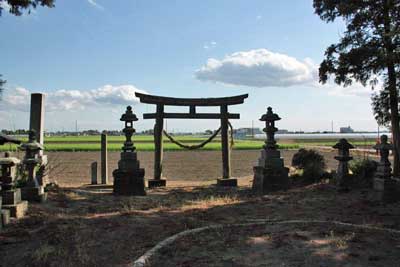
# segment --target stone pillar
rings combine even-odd
[[[220,105],[221,123],[221,139],[222,161],[222,179],[218,179],[217,181],[217,185],[222,186],[237,186],[237,179],[233,178],[231,178],[230,159],[229,137],[228,116],[227,118],[228,113],[228,109],[227,105],[222,105],[221,107]]]
[[[45,95],[40,93],[31,94],[30,119],[30,125],[29,129],[35,131],[36,136],[36,140],[43,148],[44,142],[44,131],[45,109]],[[47,171],[47,166],[48,162],[47,155],[43,155],[43,150],[38,151],[38,157],[40,165],[37,174],[37,180],[41,186],[45,186],[49,183],[49,179]]]
[[[31,96],[30,117],[30,130],[34,130],[36,134],[36,139],[39,144],[43,145],[44,143],[44,120],[45,112],[44,108],[45,100],[45,95],[40,93],[32,93]]]
[[[125,135],[126,139],[122,148],[121,157],[118,163],[118,169],[113,171],[114,182],[113,189],[114,194],[119,195],[146,195],[145,189],[144,178],[145,173],[143,168],[140,168],[140,163],[137,157],[136,149],[131,138],[136,130],[133,127],[133,122],[138,120],[136,116],[133,112],[131,107],[128,105],[126,112],[122,115],[120,120],[125,122],[125,127],[123,131]]]
[[[333,146],[334,149],[338,149],[338,156],[335,156],[335,159],[339,161],[339,162],[336,175],[336,184],[339,191],[347,191],[350,189],[350,185],[351,181],[349,173],[348,161],[352,160],[354,158],[350,156],[350,154],[349,150],[354,148],[354,146],[350,144],[347,140],[343,138],[344,139],[340,139],[338,143]]]
[[[96,185],[97,183],[97,164],[98,166],[97,162],[92,162],[91,165],[91,183],[92,185]]]
[[[0,158],[0,162],[1,172],[0,181],[2,185],[1,194],[1,198],[0,203],[1,209],[8,210],[8,212],[2,212],[1,219],[3,220],[0,223],[7,222],[8,216],[19,218],[23,217],[27,211],[28,205],[28,201],[21,201],[21,189],[15,187],[16,175],[16,169],[21,160],[11,157],[6,153],[4,158]]]
[[[148,181],[149,188],[158,187],[162,187],[166,186],[166,180],[162,178],[163,160],[163,121],[164,105],[157,105],[157,115],[154,130],[155,157],[154,158],[154,179]]]
[[[267,136],[265,143],[261,152],[261,156],[258,161],[258,165],[253,167],[254,175],[252,189],[256,194],[264,195],[270,192],[281,190],[287,190],[289,187],[289,179],[288,175],[289,169],[284,166],[284,162],[274,138],[274,133],[278,130],[275,126],[275,121],[282,119],[277,114],[273,113],[272,108],[268,106],[267,113],[262,115],[259,121],[265,121],[266,126],[263,130]]]
[[[400,179],[396,177],[392,177],[391,168],[391,164],[389,158],[390,150],[393,150],[393,145],[388,143],[388,135],[382,135],[380,140],[380,144],[374,146],[375,149],[379,150],[380,154],[380,161],[378,164],[377,170],[374,178],[373,187],[379,200],[389,203],[392,202],[400,201]]]
[[[107,136],[105,132],[104,131],[101,135],[101,183],[103,184],[107,184],[108,182],[108,166],[107,147]]]

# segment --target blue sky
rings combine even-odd
[[[118,129],[122,127],[119,118],[127,104],[132,104],[140,119],[143,113],[153,111],[154,107],[136,103],[133,93],[138,90],[157,95],[181,97],[208,97],[225,96],[250,93],[244,105],[232,107],[232,112],[241,112],[241,119],[232,122],[235,127],[249,127],[253,119],[256,126],[263,127],[258,119],[270,105],[282,118],[277,127],[293,130],[329,130],[333,119],[335,128],[350,125],[357,130],[375,130],[377,126],[372,115],[369,95],[372,90],[357,85],[344,89],[330,83],[324,86],[317,84],[317,68],[328,45],[337,41],[344,27],[341,23],[325,24],[314,14],[311,0],[266,1],[262,0],[189,0],[162,1],[148,0],[57,0],[53,9],[40,8],[28,15],[15,17],[4,12],[0,20],[0,29],[2,33],[0,71],[8,82],[0,107],[0,128],[28,128],[29,92],[42,92],[47,94],[46,130],[74,130],[76,119],[80,129]],[[191,131],[218,128],[218,121],[169,120],[167,128],[171,131]],[[154,125],[152,120],[140,121],[135,125],[138,130],[150,128]]]

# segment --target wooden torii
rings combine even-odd
[[[156,113],[151,113],[143,114],[143,119],[155,119],[154,136],[155,151],[154,168],[154,179],[149,181],[149,187],[158,187],[166,185],[166,180],[162,178],[163,144],[163,123],[164,119],[220,119],[221,123],[221,140],[222,150],[223,172],[222,179],[218,179],[217,184],[223,186],[237,186],[237,180],[231,178],[230,163],[230,154],[228,129],[229,119],[239,119],[241,114],[228,113],[228,106],[231,105],[242,104],[249,94],[238,95],[238,96],[215,98],[178,98],[150,95],[139,93],[135,93],[136,97],[138,97],[141,103],[152,104],[156,104]],[[185,106],[189,107],[189,113],[168,113],[164,112],[164,106]],[[220,106],[220,113],[196,113],[196,106]]]

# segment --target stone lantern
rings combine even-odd
[[[263,130],[267,136],[265,143],[261,152],[261,156],[258,161],[258,165],[253,168],[254,173],[253,186],[253,191],[259,194],[265,194],[272,191],[283,190],[287,190],[289,187],[289,182],[288,173],[289,169],[284,166],[284,161],[278,149],[274,135],[278,130],[275,126],[275,122],[281,119],[277,114],[273,113],[272,108],[268,106],[266,114],[263,114],[259,121],[265,121],[265,127]]]
[[[16,158],[12,157],[6,152],[4,158],[0,158],[1,174],[0,179],[2,187],[1,192],[2,205],[0,203],[1,209],[9,210],[10,217],[14,217],[19,218],[24,216],[26,212],[29,204],[25,201],[21,201],[21,190],[15,186],[15,182],[17,178],[17,167],[20,162],[20,160]]]
[[[350,181],[349,180],[349,171],[348,162],[354,158],[350,156],[350,149],[354,149],[354,146],[347,141],[347,140],[343,138],[344,139],[340,139],[338,143],[333,146],[333,148],[338,150],[338,155],[334,157],[339,162],[337,170],[336,178],[336,182],[339,189],[342,190],[348,190]]]
[[[140,163],[137,157],[137,152],[132,140],[132,137],[136,130],[133,127],[133,121],[137,121],[138,119],[132,110],[132,106],[128,106],[126,112],[121,116],[120,120],[125,122],[125,128],[123,129],[126,139],[122,148],[121,157],[118,163],[118,169],[113,171],[114,183],[113,190],[114,194],[121,195],[146,195],[144,188],[144,175],[145,173],[143,168],[140,168]]]
[[[374,176],[373,188],[376,192],[379,199],[386,202],[394,202],[400,200],[400,179],[396,177],[392,177],[391,168],[391,164],[389,158],[390,150],[393,150],[393,145],[388,142],[388,135],[382,135],[380,139],[380,143],[373,147],[378,150],[380,154],[380,161],[378,164],[377,170]]]
[[[28,142],[21,145],[20,149],[25,152],[25,156],[23,162],[28,173],[27,181],[26,186],[22,188],[22,199],[30,201],[42,202],[46,200],[47,195],[44,191],[44,187],[38,182],[35,170],[37,165],[40,163],[40,159],[38,157],[40,151],[43,150],[43,146],[36,141],[36,134],[34,130],[29,131],[29,138]]]

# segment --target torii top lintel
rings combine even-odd
[[[156,104],[176,106],[212,106],[231,105],[242,104],[248,96],[248,94],[239,95],[235,96],[228,97],[212,98],[180,98],[149,95],[136,92],[135,94],[140,100],[140,102],[150,104]]]
[[[244,99],[248,98],[248,94],[246,94],[228,97],[212,98],[179,98],[149,95],[136,92],[135,95],[139,98],[141,103],[153,104],[157,105],[157,112],[143,115],[143,119],[164,118],[187,119],[218,119],[222,118],[239,119],[241,115],[237,114],[228,113],[227,106],[232,105],[240,104],[244,103]],[[189,113],[164,113],[164,106],[186,106],[190,107]],[[196,113],[196,106],[221,106],[221,113]]]

